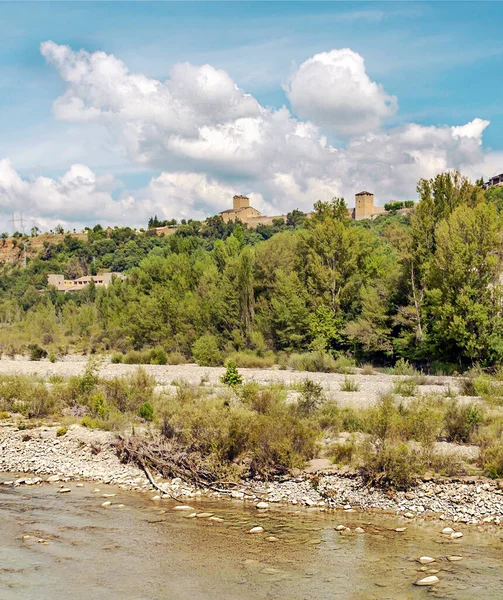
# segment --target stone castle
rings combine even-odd
[[[272,225],[275,219],[284,219],[286,222],[286,215],[268,216],[264,216],[256,209],[250,205],[250,200],[247,196],[241,195],[235,195],[233,198],[233,208],[218,213],[225,223],[238,220],[252,227],[259,225]],[[371,219],[386,212],[384,207],[374,205],[374,194],[366,191],[361,191],[355,195],[355,207],[348,210],[349,216],[355,220]]]

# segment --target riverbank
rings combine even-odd
[[[285,477],[271,482],[245,481],[232,492],[231,497],[237,501],[249,502],[282,503],[306,507],[312,510],[342,509],[346,512],[359,511],[386,511],[398,514],[410,519],[439,519],[470,524],[491,523],[498,525],[503,521],[503,490],[497,482],[480,478],[436,479],[424,480],[408,491],[387,492],[377,488],[366,487],[357,474],[345,471],[321,472],[302,472],[296,477]],[[126,489],[132,489],[150,493],[153,500],[162,502],[161,495],[153,489],[140,469],[133,465],[123,465],[115,453],[114,443],[117,437],[109,432],[88,429],[77,424],[70,426],[65,434],[58,436],[58,426],[44,426],[18,430],[17,425],[3,422],[0,427],[0,471],[29,474],[28,480],[36,479],[36,484],[41,484],[51,476],[52,483],[61,486],[62,482],[84,480],[114,484]],[[164,490],[166,498],[176,498],[187,501],[198,497],[219,498],[227,495],[210,490],[197,489],[189,483],[176,479],[168,481],[157,478],[157,485]],[[21,478],[10,480],[10,485],[23,485]]]

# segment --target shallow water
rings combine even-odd
[[[445,524],[437,522],[411,523],[400,517],[365,513],[319,512],[273,506],[266,513],[233,501],[191,501],[197,512],[207,511],[225,519],[223,523],[185,518],[187,513],[173,510],[176,501],[153,502],[150,496],[89,483],[80,488],[70,482],[71,494],[58,494],[58,484],[11,488],[0,485],[0,600],[53,600],[66,597],[75,600],[114,599],[127,600],[249,600],[359,599],[399,599],[435,597],[458,599],[502,599],[503,533],[497,527],[482,531],[464,526],[462,540],[447,540],[439,533]],[[415,559],[425,554],[437,559],[426,569],[438,569],[439,584],[431,588],[420,588],[412,585],[415,580],[427,575]],[[104,493],[117,493],[110,501],[114,504],[124,503],[125,508],[100,508]],[[340,534],[333,528],[341,523],[353,529],[361,525],[365,533]],[[257,524],[265,528],[265,534],[251,535],[247,531]],[[464,556],[461,562],[448,562],[445,557],[454,554]],[[396,533],[394,528],[407,526],[405,533]],[[268,534],[280,539],[276,542],[266,541]],[[0,473],[0,481],[13,478]]]

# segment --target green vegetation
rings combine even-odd
[[[68,235],[56,245],[47,242],[37,257],[29,261],[26,269],[8,265],[0,266],[0,351],[10,356],[28,351],[35,361],[48,354],[56,358],[71,351],[89,354],[111,351],[115,363],[160,364],[194,360],[202,365],[222,365],[229,356],[238,366],[269,366],[274,359],[282,366],[309,371],[350,372],[355,362],[391,367],[396,363],[403,376],[412,376],[414,369],[462,372],[476,365],[486,368],[503,362],[502,285],[501,239],[503,231],[501,194],[472,185],[458,173],[446,173],[418,183],[419,202],[404,216],[392,210],[374,220],[355,222],[348,218],[344,201],[316,202],[310,219],[293,212],[284,223],[250,229],[239,223],[224,224],[219,217],[179,224],[175,234],[158,237],[152,229],[140,233],[124,227],[105,232],[99,225],[88,231],[88,242]],[[127,272],[126,280],[116,279],[106,289],[91,285],[77,293],[62,293],[47,287],[46,273],[59,272],[70,278],[104,270]]]

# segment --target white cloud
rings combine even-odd
[[[66,85],[65,93],[53,103],[56,118],[79,123],[78,127],[104,128],[107,133],[107,152],[125,153],[133,164],[163,172],[141,190],[125,191],[112,175],[97,177],[91,168],[75,163],[63,177],[22,179],[8,161],[0,161],[0,211],[24,210],[41,218],[88,224],[96,222],[141,225],[154,213],[163,218],[202,218],[228,208],[235,193],[248,193],[254,205],[265,214],[280,214],[296,208],[310,210],[314,201],[343,194],[351,206],[355,192],[363,188],[373,190],[380,205],[391,199],[415,198],[416,180],[456,167],[474,177],[489,175],[499,157],[483,150],[482,135],[489,122],[478,118],[459,126],[425,126],[411,123],[388,129],[381,127],[383,119],[396,110],[396,100],[368,77],[362,57],[347,49],[318,54],[302,63],[290,79],[288,93],[295,112],[309,120],[301,120],[284,107],[276,110],[264,107],[238,87],[227,74],[209,65],[195,66],[185,63],[174,65],[166,83],[130,71],[122,61],[103,52],[88,53],[45,41],[40,48]],[[342,148],[330,144],[325,134],[351,134]]]
[[[295,113],[338,135],[344,136],[358,134],[379,128],[383,118],[394,114],[397,109],[397,101],[395,97],[387,94],[380,85],[370,79],[366,72],[363,56],[348,48],[317,54],[304,62],[291,76],[285,90]]]

